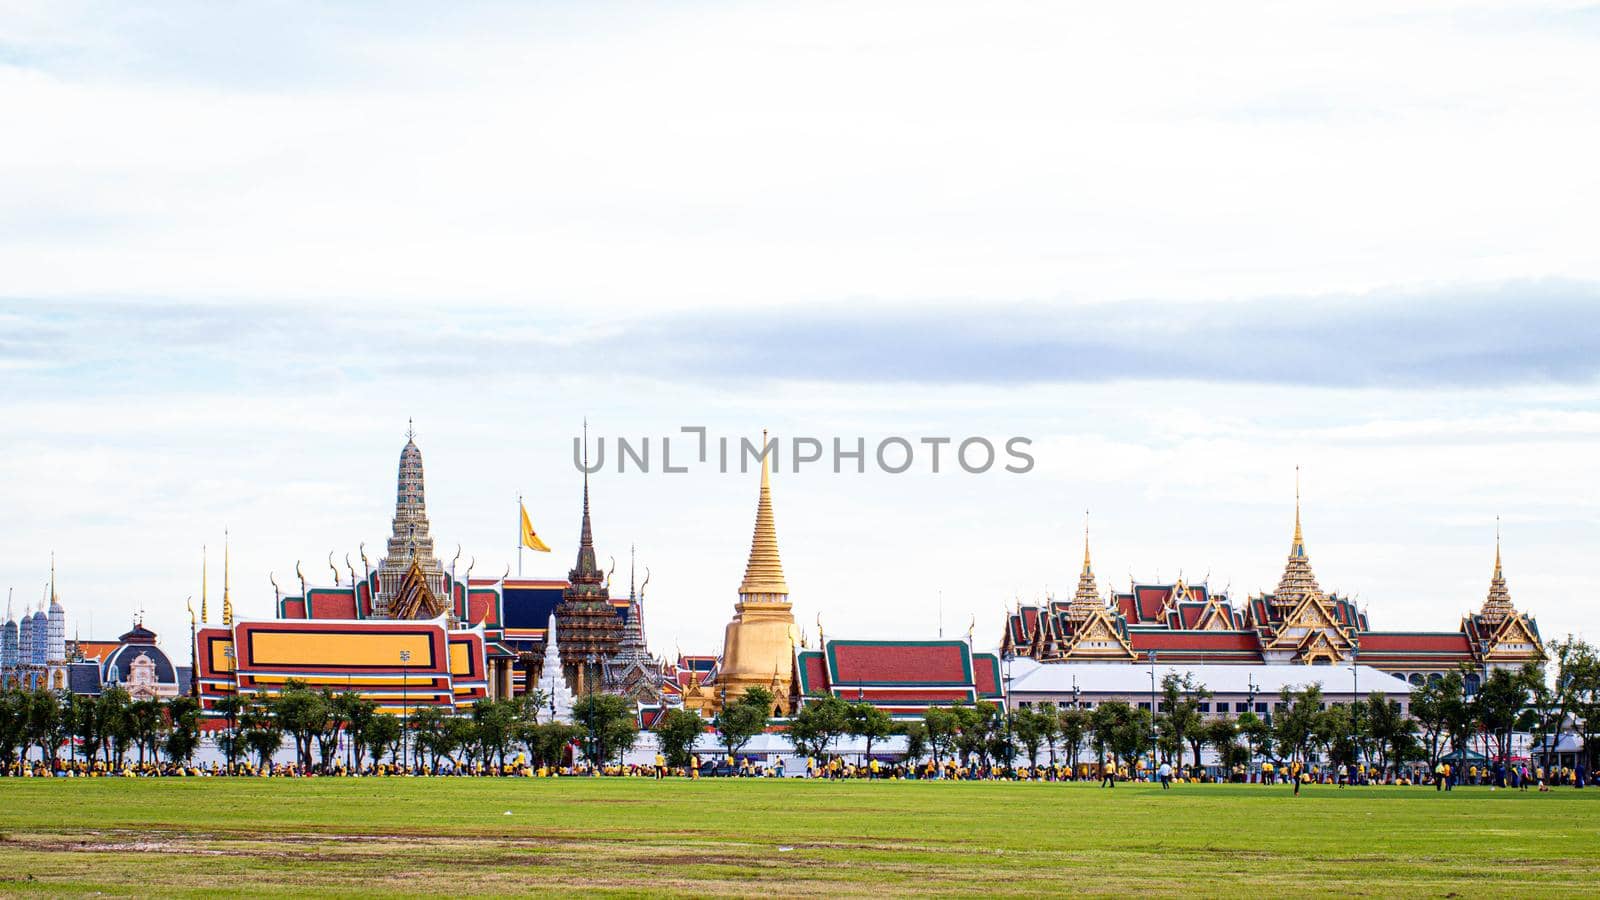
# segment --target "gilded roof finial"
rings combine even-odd
[[[1295,513],[1295,526],[1291,556],[1306,556],[1305,551],[1301,520],[1300,467],[1297,463],[1296,468],[1295,496],[1296,500]]]
[[[409,443],[413,442],[415,437],[414,422],[412,418],[408,416],[408,428],[406,434]]]
[[[1087,574],[1091,572],[1090,550],[1089,539],[1089,521],[1090,511],[1086,508],[1084,523],[1084,550],[1083,573]]]
[[[224,589],[222,619],[222,626],[232,628],[234,621],[234,614],[230,594],[230,544],[229,533],[225,528],[225,555],[224,578]]]
[[[207,584],[208,580],[207,561],[207,550],[205,544],[202,547],[202,601],[200,611],[200,622],[204,625],[207,621],[207,616],[208,612],[207,605]]]

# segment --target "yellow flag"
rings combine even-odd
[[[519,502],[519,507],[521,515],[521,542],[523,546],[536,551],[550,552],[550,549],[537,535],[532,526],[524,505]]]

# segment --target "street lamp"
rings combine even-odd
[[[1360,763],[1360,734],[1359,719],[1360,709],[1359,705],[1360,700],[1358,678],[1359,636],[1352,636],[1351,652],[1352,684],[1352,695],[1350,707],[1352,732],[1352,746],[1353,762]]]
[[[409,723],[408,686],[408,665],[412,655],[409,650],[401,650],[399,654],[402,666],[402,694],[403,714],[402,737],[402,758],[406,761],[406,765],[410,765],[409,750]]]
[[[1253,682],[1253,673],[1247,673],[1247,694],[1246,711],[1255,716],[1254,701],[1259,687]],[[1252,740],[1247,736],[1245,741],[1249,758],[1248,764],[1249,770],[1254,771],[1254,748]],[[1246,772],[1247,781],[1251,772]]]
[[[1156,767],[1156,712],[1157,708],[1156,693],[1156,667],[1157,653],[1154,649],[1147,652],[1150,665],[1151,691],[1150,712],[1151,710],[1150,727],[1150,777],[1154,778]]]

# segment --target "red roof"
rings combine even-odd
[[[1260,652],[1259,637],[1252,631],[1205,631],[1157,630],[1149,631],[1129,629],[1129,638],[1134,650],[1140,652],[1151,650],[1184,650],[1196,652]]]
[[[1457,653],[1468,657],[1472,652],[1467,635],[1463,632],[1423,633],[1385,632],[1364,632],[1359,635],[1359,652],[1362,656],[1368,653],[1425,653],[1429,654],[1446,653]]]
[[[858,683],[885,684],[970,683],[966,664],[968,657],[963,644],[957,641],[929,642],[855,642],[829,641],[828,650],[832,657],[833,686],[848,686]]]

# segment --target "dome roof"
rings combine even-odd
[[[154,665],[155,678],[158,684],[177,684],[176,669],[163,651],[151,644],[126,643],[111,652],[102,663],[102,678],[107,682],[111,681],[111,671],[115,666],[118,682],[127,682],[133,662],[141,655],[148,656]]]

